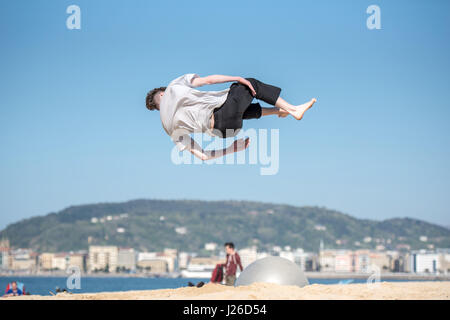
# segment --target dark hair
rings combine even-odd
[[[234,249],[234,243],[232,242],[228,242],[223,245],[226,247],[230,247],[228,248]]]
[[[158,87],[160,88],[155,88],[148,92],[146,98],[146,108],[149,110],[154,110],[158,109],[156,104],[154,100],[154,96],[159,92],[161,91],[165,91],[166,87]]]

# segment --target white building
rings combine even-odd
[[[212,251],[216,250],[217,246],[217,243],[211,242],[209,243],[205,243],[204,248],[206,249],[204,250]]]
[[[410,258],[411,272],[420,273],[436,273],[440,268],[440,258],[438,253],[426,251],[424,249],[419,251],[412,251]]]
[[[8,250],[0,250],[0,270],[4,270],[9,269],[9,257]]]
[[[185,235],[187,232],[187,228],[183,226],[184,227],[176,227],[175,229],[176,233],[183,235]]]
[[[9,251],[10,249],[9,240],[5,239],[1,239],[3,240],[0,240],[0,270],[4,270],[9,269]]]
[[[117,267],[120,268],[124,268],[128,270],[135,271],[136,267],[136,253],[134,249],[132,248],[119,248],[118,251]]]
[[[368,250],[360,250],[355,253],[354,260],[354,271],[357,272],[366,273],[370,271],[370,254]]]
[[[138,262],[140,262],[146,260],[152,260],[156,258],[157,254],[156,252],[139,252],[138,255]]]
[[[190,256],[188,252],[180,252],[178,255],[178,265],[179,269],[185,269],[188,267]]]
[[[54,254],[52,260],[52,269],[62,270],[64,271],[66,270],[68,266],[69,256],[67,253],[56,253],[58,254]]]
[[[335,251],[333,250],[321,250],[319,254],[319,259],[320,271],[325,272],[334,272],[335,270]]]

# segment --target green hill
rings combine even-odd
[[[326,248],[374,248],[378,243],[394,250],[398,244],[408,244],[413,249],[425,248],[431,244],[438,248],[450,247],[450,229],[411,218],[399,218],[380,221],[358,219],[346,214],[320,207],[297,207],[286,205],[256,202],[240,201],[141,200],[135,200],[122,203],[102,203],[69,207],[57,213],[51,213],[45,216],[29,218],[10,225],[0,232],[0,238],[7,237],[13,247],[32,248],[37,251],[63,251],[87,249],[90,244],[127,246],[142,250],[161,250],[165,248],[176,248],[180,250],[200,251],[208,241],[221,244],[227,241],[232,241],[241,248],[255,243],[261,249],[267,249],[274,245],[300,247],[310,251],[317,251],[322,239]],[[421,235],[428,237],[426,242],[420,240]]]

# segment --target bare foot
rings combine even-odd
[[[313,105],[317,100],[315,97],[308,102],[304,104],[296,106],[296,111],[290,113],[298,120],[301,120],[303,116],[303,115],[306,111],[307,110],[313,106]]]
[[[290,114],[289,112],[284,110],[280,108],[279,107],[278,113],[278,117],[283,118],[289,115]]]

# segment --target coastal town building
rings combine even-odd
[[[11,255],[9,263],[10,265],[10,269],[16,271],[23,271],[30,272],[34,270],[36,266],[36,264],[37,254],[35,253],[30,249],[17,249],[15,250],[11,250]]]
[[[390,271],[391,259],[387,254],[385,251],[371,251],[369,254],[369,261],[370,265],[368,271],[371,272],[374,266],[381,272],[388,272]]]
[[[445,274],[450,274],[450,249],[437,249],[436,251],[439,255],[439,263],[440,269],[439,271]]]
[[[409,254],[407,251],[401,250],[403,251],[388,251],[385,253],[389,256],[390,260],[389,270],[392,272],[410,272],[410,267]]]
[[[369,250],[356,250],[353,256],[353,267],[352,272],[366,273],[370,272],[370,262],[371,262],[370,258],[371,258]]]
[[[68,256],[68,263],[67,268],[76,268],[82,272],[86,272],[87,263],[87,253],[83,252],[74,252],[76,253],[71,252]]]
[[[391,271],[392,257],[383,251],[375,251],[360,249],[362,250],[343,250],[339,249],[337,250],[326,250],[320,251],[319,256],[320,271],[327,272],[335,272],[350,273],[354,272],[359,273],[369,273],[378,270],[381,272],[386,272]]]
[[[154,272],[174,272],[178,267],[177,263],[178,253],[176,249],[171,249],[167,248],[162,252],[139,252],[137,265],[139,269],[150,269]],[[154,271],[157,270],[161,270],[163,269],[167,271]],[[165,262],[163,263],[157,261],[159,261]]]
[[[297,249],[293,251],[293,258],[294,258],[293,262],[297,264],[303,272],[304,271],[316,271],[318,266],[318,261],[317,254],[310,252],[306,252],[301,248],[297,248]]]
[[[6,270],[10,268],[10,261],[9,250],[1,249],[0,250],[0,270]]]
[[[158,257],[166,261],[168,266],[168,272],[173,272],[178,269],[178,250],[176,249],[169,248],[165,248],[163,252],[157,254]]]
[[[440,268],[440,264],[441,260],[439,256],[441,255],[434,251],[418,250],[420,251],[412,251],[410,258],[411,267],[411,271],[415,273],[437,273]]]
[[[116,270],[118,258],[118,247],[114,246],[89,246],[89,258],[88,263],[90,272],[102,271],[107,272],[115,272]]]
[[[9,244],[9,240],[5,239],[1,239],[3,240],[0,240],[0,270],[6,270],[10,268],[10,266],[9,259],[10,261],[9,254],[10,248]]]
[[[167,261],[158,257],[157,252],[139,252],[138,256],[137,267],[139,270],[143,271],[154,272],[159,273],[168,272],[168,266]]]
[[[217,248],[217,243],[211,242],[207,243],[205,243],[204,248],[205,250],[210,251],[215,251]]]
[[[30,249],[11,249],[8,243],[0,241],[0,269],[1,273],[33,274],[41,272],[44,274],[49,272],[57,274],[67,271],[69,267],[76,267],[82,272],[107,272],[111,273],[122,272],[166,273],[169,277],[176,276],[209,277],[216,264],[225,263],[225,254],[223,250],[207,250],[205,257],[205,247],[201,249],[201,256],[194,252],[179,252],[175,249],[167,248],[160,252],[138,252],[133,248],[119,248],[115,246],[90,246],[89,251],[67,252],[44,252],[39,254]],[[244,268],[248,266],[255,261],[270,255],[276,255],[294,262],[304,271],[312,272],[317,271],[328,273],[345,273],[370,274],[374,272],[409,273],[439,275],[445,275],[450,274],[450,249],[417,250],[411,251],[405,249],[397,250],[384,250],[362,249],[355,250],[339,249],[324,249],[321,244],[319,253],[307,252],[300,248],[295,248],[288,246],[273,246],[267,251],[259,252],[256,245],[237,250]],[[371,242],[377,242],[375,237]],[[214,249],[212,244],[208,249]]]
[[[53,260],[55,255],[54,253],[50,253],[44,252],[46,253],[41,253],[39,256],[38,262],[39,270],[44,271],[48,271],[53,270]]]
[[[65,271],[66,270],[68,266],[68,262],[69,258],[68,253],[60,252],[62,253],[58,253],[54,254],[52,264],[52,269],[57,270]]]
[[[47,271],[66,271],[70,267],[75,267],[82,272],[86,272],[86,258],[87,254],[82,252],[76,252],[64,253],[66,252],[52,253],[46,252],[39,255],[38,260],[38,270],[46,272]]]
[[[142,260],[137,263],[138,268],[144,271],[155,273],[167,273],[168,271],[168,266],[166,261],[161,259],[145,259],[147,260]]]
[[[346,250],[339,250],[335,252],[335,256],[334,258],[335,262],[335,266],[334,271],[337,272],[353,272],[354,270],[354,255],[352,251]]]
[[[191,255],[190,253],[186,252],[179,252],[178,257],[178,266],[179,270],[187,269]]]
[[[319,253],[319,265],[320,271],[325,272],[334,272],[335,270],[335,255],[336,251],[334,250],[321,250]]]
[[[119,248],[118,251],[118,255],[117,268],[131,271],[135,271],[136,269],[136,263],[137,255],[136,251],[132,248]]]

